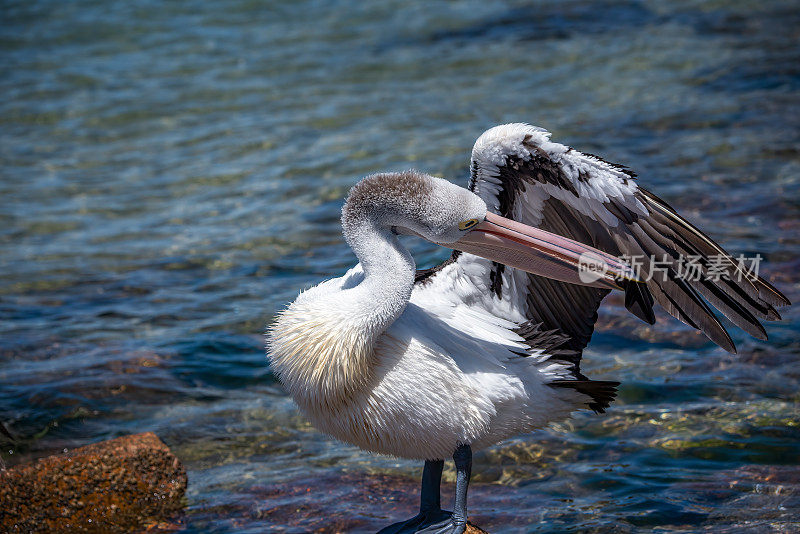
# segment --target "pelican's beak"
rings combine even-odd
[[[621,289],[616,281],[620,279],[638,280],[635,272],[618,258],[576,241],[546,231],[522,224],[492,213],[487,213],[485,220],[477,225],[466,235],[454,243],[440,245],[469,253],[534,274],[561,281],[587,286],[611,289]]]

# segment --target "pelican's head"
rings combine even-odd
[[[391,229],[392,233],[414,235],[445,247],[473,254],[535,274],[567,282],[598,287],[617,288],[616,279],[636,279],[635,274],[615,257],[576,241],[510,220],[488,211],[485,202],[474,193],[445,180],[414,171],[399,173],[381,173],[366,177],[351,189],[342,211],[342,223],[346,240],[352,247],[363,230]],[[587,261],[592,263],[592,270],[597,276],[583,276]]]
[[[342,211],[342,222],[346,237],[361,225],[368,224],[374,227],[390,228],[395,234],[411,234],[439,244],[453,244],[468,232],[466,221],[475,221],[472,225],[484,220],[487,210],[485,202],[475,194],[443,179],[413,171],[399,173],[381,173],[366,177],[351,189]]]

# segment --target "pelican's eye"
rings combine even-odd
[[[460,222],[458,226],[460,230],[467,230],[473,227],[479,223],[478,219],[469,219],[469,220],[461,222]]]

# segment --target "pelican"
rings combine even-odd
[[[365,177],[350,190],[342,210],[343,235],[359,262],[341,277],[327,280],[303,292],[278,315],[266,334],[270,365],[303,413],[322,432],[368,451],[424,461],[419,514],[384,528],[381,533],[464,533],[472,452],[563,419],[580,408],[602,413],[615,398],[618,382],[589,379],[580,372],[581,353],[590,340],[601,301],[611,290],[623,290],[627,309],[652,325],[654,303],[732,353],[736,346],[708,304],[757,339],[768,338],[760,321],[781,319],[774,307],[788,305],[790,301],[765,280],[749,273],[723,249],[654,194],[637,185],[633,171],[550,140],[547,130],[525,124],[506,124],[485,131],[473,146],[468,190],[420,172],[382,173]],[[450,258],[434,268],[419,271],[397,235],[413,235],[454,250]],[[440,485],[444,459],[452,456],[456,469],[456,490],[452,513],[441,510]],[[694,256],[703,276],[693,279],[681,276],[682,257]],[[641,258],[639,270],[620,258]]]

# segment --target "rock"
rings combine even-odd
[[[32,464],[22,465],[0,471],[0,532],[127,532],[144,529],[172,516],[182,509],[187,483],[186,471],[180,462],[155,434],[149,432],[119,438],[75,449],[65,454],[46,457]]]
[[[264,531],[323,533],[376,532],[391,524],[415,516],[419,509],[419,480],[417,476],[404,476],[393,474],[368,473],[361,471],[336,471],[328,470],[262,485],[253,485],[238,492],[234,489],[229,493],[225,507],[213,506],[204,514],[202,505],[194,508],[192,516],[195,521],[215,518],[222,514],[232,517],[245,517],[264,526]],[[530,494],[522,494],[515,488],[476,482],[470,485],[469,519],[480,525],[499,515],[501,521],[521,531],[529,530],[530,519],[518,514],[518,501],[510,501],[511,498],[530,500]],[[447,509],[452,502],[454,485],[445,481],[442,485],[442,501]],[[484,530],[468,522],[467,534],[486,534]]]

